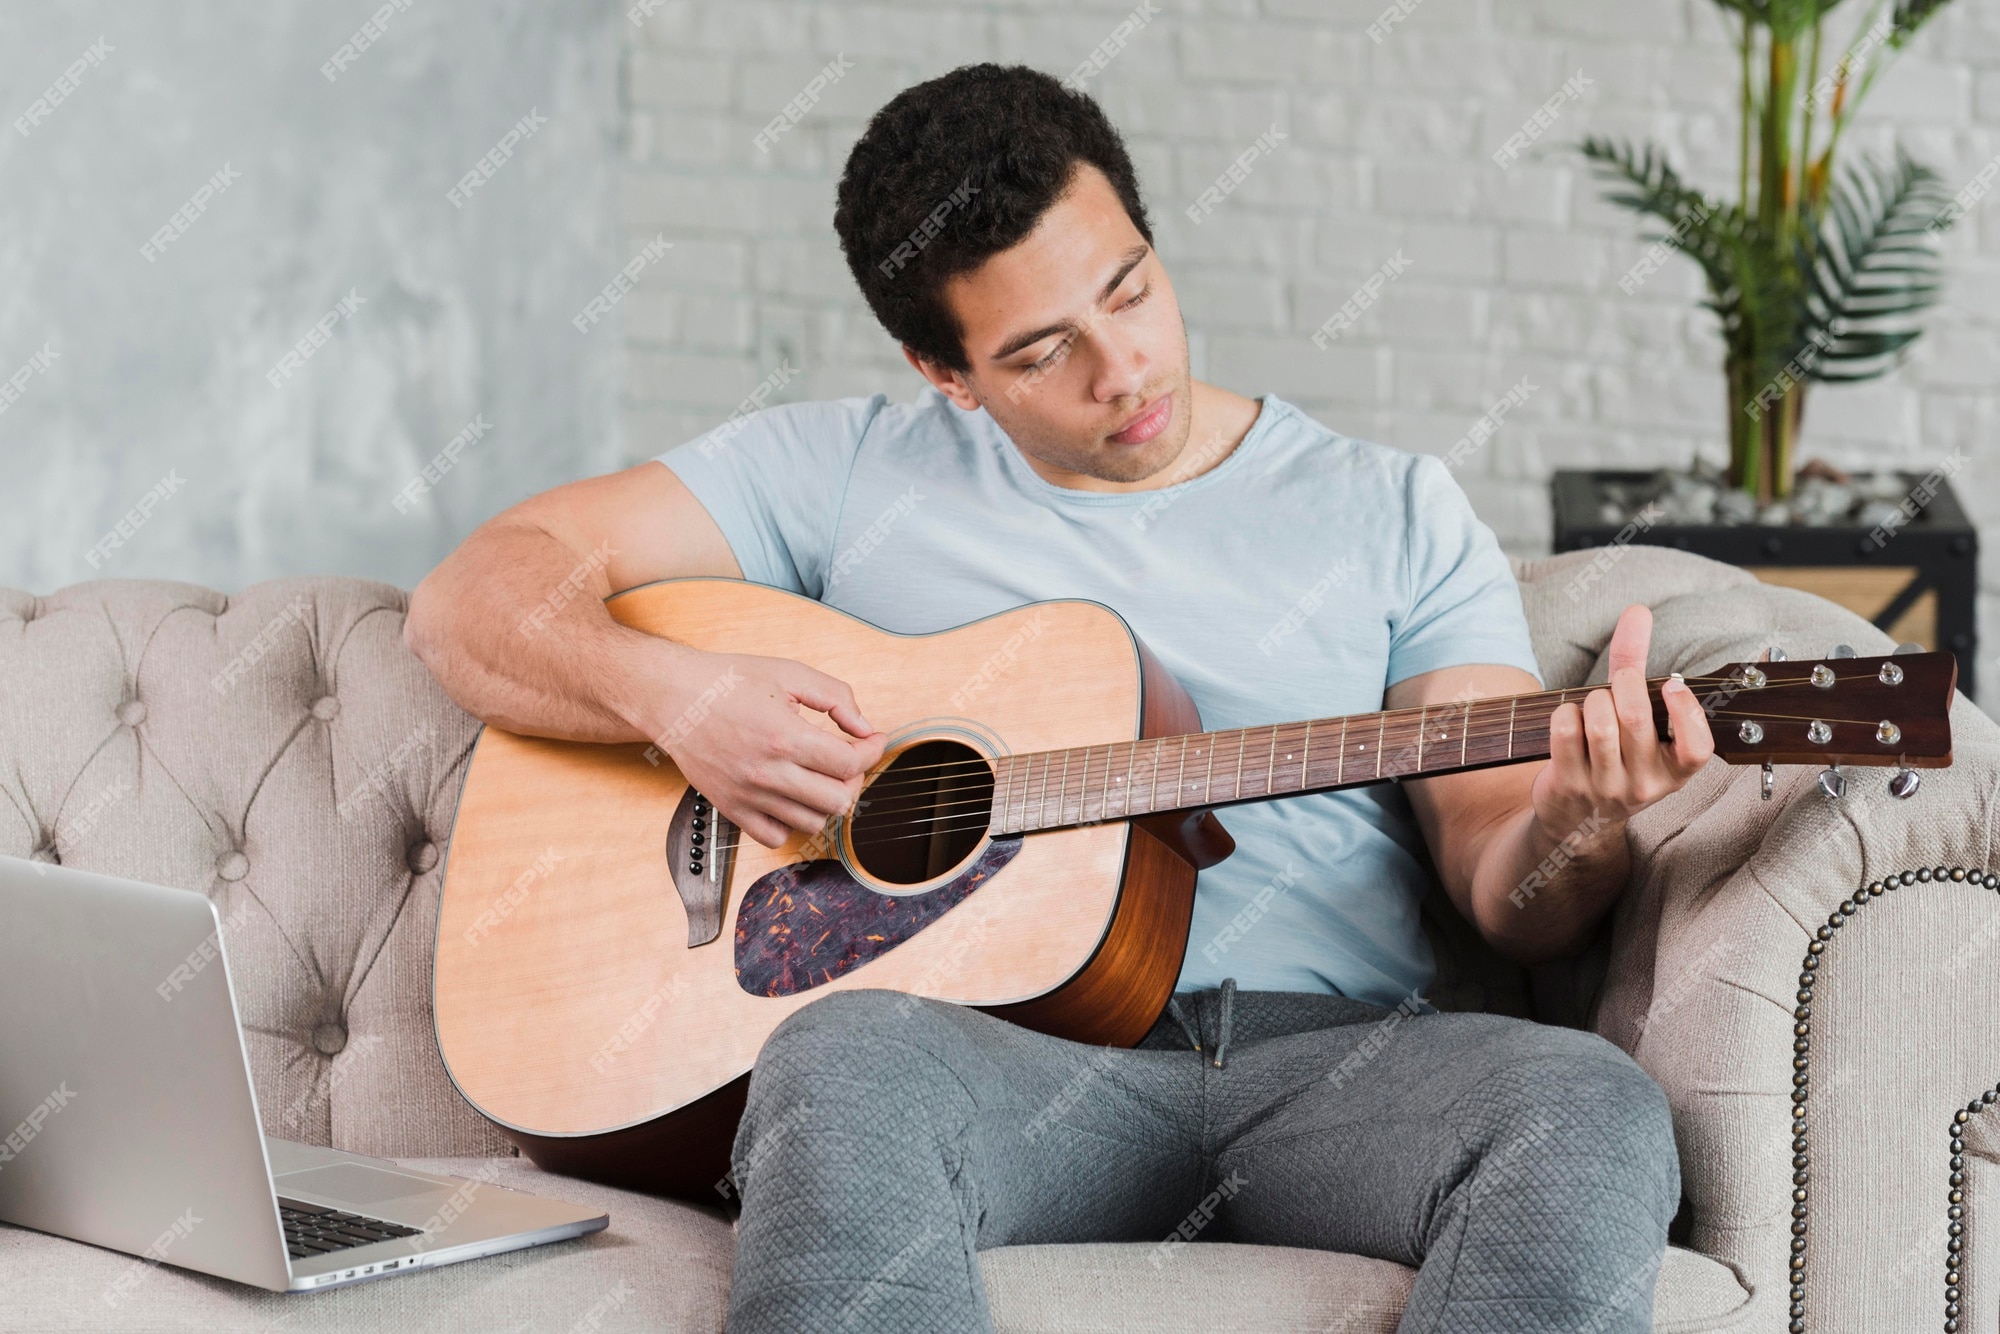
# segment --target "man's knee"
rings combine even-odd
[[[1669,1106],[1662,1088],[1621,1049],[1592,1033],[1523,1023],[1496,1034],[1491,1071],[1454,1109],[1454,1119],[1482,1145],[1482,1174],[1526,1185],[1564,1178],[1579,1170],[1623,1183],[1632,1194],[1653,1200],[1664,1221],[1673,1214],[1679,1195],[1679,1169]]]

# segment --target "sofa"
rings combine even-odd
[[[275,580],[233,595],[164,580],[96,580],[42,596],[0,588],[0,852],[199,890],[219,907],[266,1131],[469,1176],[496,1164],[500,1183],[606,1208],[611,1227],[588,1238],[312,1296],[280,1296],[157,1265],[116,1309],[103,1298],[129,1257],[0,1225],[0,1327],[9,1330],[720,1330],[734,1243],[725,1203],[687,1204],[538,1172],[459,1098],[442,1066],[431,1019],[431,950],[453,811],[478,723],[455,706],[402,643],[405,591],[375,581],[324,577]],[[1899,801],[1880,770],[1851,770],[1843,800],[1824,797],[1809,767],[1780,767],[1772,799],[1760,800],[1759,771],[1716,763],[1630,825],[1633,880],[1585,955],[1528,972],[1494,957],[1438,897],[1425,911],[1440,967],[1432,1001],[1588,1026],[1630,1052],[1670,1095],[1686,1196],[1656,1291],[1657,1331],[1993,1329],[2000,1314],[2000,1030],[1975,1003],[2000,976],[2000,861],[1994,848],[2000,729],[1962,696],[1953,710],[1957,762]],[[980,1255],[1000,1331],[1391,1331],[1413,1273],[1378,1259],[1214,1242],[1184,1247],[1163,1267],[1141,1243],[996,1248]],[[1614,617],[1632,600],[1655,609],[1651,674],[1708,669],[1775,644],[1802,659],[1847,642],[1863,655],[1891,648],[1880,632],[1835,605],[1681,552],[1635,546],[1516,564],[1543,674],[1552,687],[1600,680]]]

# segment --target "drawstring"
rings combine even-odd
[[[1170,997],[1167,1003],[1168,1011],[1180,1025],[1196,1051],[1200,1051],[1202,1047],[1198,1033],[1180,1005],[1178,999]]]
[[[1218,1035],[1213,1064],[1217,1070],[1224,1067],[1224,1056],[1229,1039],[1236,982],[1232,976],[1224,979],[1221,987]]]
[[[1233,1011],[1233,1000],[1237,988],[1235,979],[1231,977],[1223,979],[1218,996],[1217,1036],[1212,1064],[1217,1069],[1224,1068],[1226,1048],[1229,1042]],[[1198,1053],[1204,1049],[1198,1029],[1176,997],[1170,997],[1167,1003],[1168,1012],[1180,1026]]]

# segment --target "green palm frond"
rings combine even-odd
[[[1949,223],[1944,212],[1951,199],[1937,174],[1899,150],[1893,161],[1858,160],[1842,171],[1817,230],[1817,251],[1805,266],[1807,281],[1797,348],[1815,345],[1822,349],[1811,366],[1812,378],[1829,381],[1862,380],[1883,373],[1921,332],[1920,316],[1936,302],[1940,287],[1941,256],[1935,234]]]
[[[1892,47],[1901,48],[1934,15],[1945,7],[1949,0],[1897,0],[1893,13],[1893,26],[1888,39]]]

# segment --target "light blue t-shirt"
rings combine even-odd
[[[1239,447],[1207,473],[1168,488],[1112,493],[1057,487],[1036,474],[986,411],[965,412],[929,386],[912,404],[890,403],[885,395],[773,406],[659,454],[718,523],[747,579],[810,596],[892,632],[930,634],[1041,599],[1089,598],[1114,608],[1190,694],[1208,731],[1379,710],[1387,686],[1427,671],[1464,664],[1506,664],[1539,676],[1516,582],[1495,540],[1440,461],[1341,436],[1271,394]],[[1418,920],[1428,874],[1419,830],[1401,788],[1388,784],[1231,807],[1217,813],[1237,842],[1232,856],[1200,873],[1180,988],[1213,986],[1232,976],[1243,989],[1334,992],[1390,1006],[1428,985],[1435,965]]]

